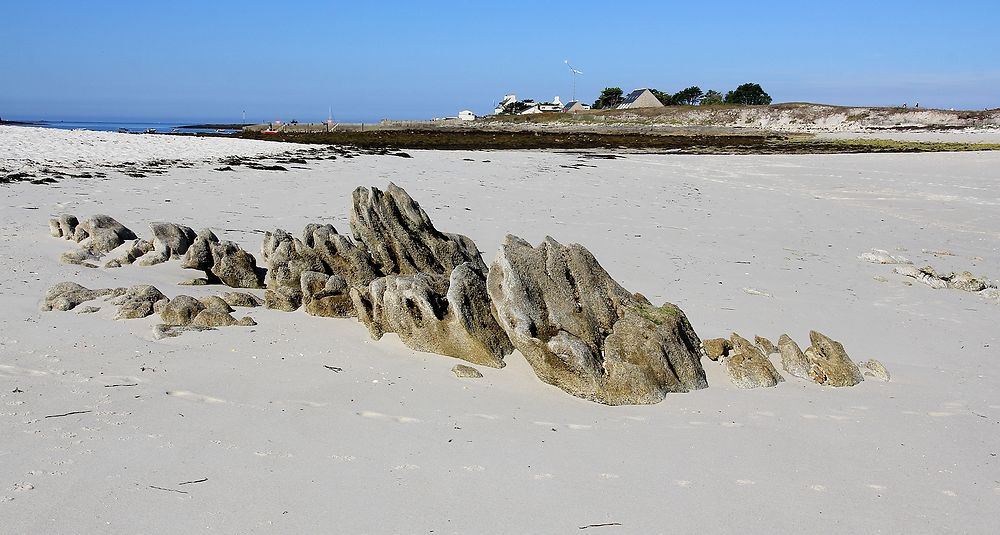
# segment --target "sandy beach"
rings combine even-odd
[[[994,533],[1000,513],[1000,373],[1000,300],[993,294],[933,288],[858,257],[874,248],[944,271],[968,271],[996,282],[1000,274],[1000,152],[724,156],[534,151],[407,151],[407,157],[358,153],[327,160],[301,154],[312,147],[243,140],[135,135],[0,127],[0,169],[38,171],[48,166],[91,177],[0,184],[0,533],[666,533]],[[702,360],[710,387],[645,405],[607,406],[576,398],[540,381],[519,351],[506,356],[504,369],[479,368],[483,379],[456,379],[454,358],[411,350],[392,333],[375,342],[360,322],[262,308],[240,309],[258,324],[155,338],[156,317],[115,321],[115,307],[99,298],[96,313],[39,311],[46,289],[65,280],[100,289],[152,283],[169,297],[218,295],[229,287],[177,285],[197,274],[173,261],[150,267],[88,268],[58,260],[76,244],[50,236],[48,222],[61,214],[107,214],[146,238],[150,222],[167,221],[210,230],[258,257],[265,232],[281,228],[297,236],[308,223],[328,223],[347,235],[352,191],[359,186],[384,188],[391,182],[405,188],[442,231],[466,234],[491,263],[507,233],[537,244],[546,237],[586,246],[616,281],[658,305],[666,300],[681,307],[701,338],[789,335],[802,343],[814,329],[840,341],[854,360],[879,359],[893,379],[833,389],[788,376],[774,388],[738,389],[717,362]],[[217,171],[229,155],[270,163],[306,159],[279,172],[240,166]],[[117,165],[161,159],[178,160],[143,178],[130,176]]]

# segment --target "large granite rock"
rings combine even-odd
[[[302,239],[304,244],[312,249],[322,262],[325,267],[325,273],[339,276],[350,286],[367,286],[374,280],[383,274],[375,264],[365,247],[357,245],[350,237],[338,233],[332,225],[309,224],[304,230]]]
[[[325,267],[322,261],[312,248],[283,230],[277,229],[274,233],[266,232],[262,248],[262,256],[268,268],[265,280],[265,306],[279,310],[290,311],[298,309],[302,302],[302,291],[301,274],[306,271],[325,273]]]
[[[485,273],[486,267],[474,242],[466,236],[444,233],[436,229],[423,209],[402,189],[391,182],[385,192],[374,187],[370,189],[359,187],[353,193],[353,203],[350,215],[350,227],[355,238],[366,247],[374,261],[384,274],[410,275],[421,273],[448,275],[454,268],[469,261],[477,271]]]
[[[64,214],[49,221],[50,235],[78,242],[83,248],[98,254],[103,254],[111,251],[129,240],[133,240],[138,237],[130,230],[113,218],[106,215],[95,215],[80,221],[75,216]]]
[[[425,273],[378,278],[366,289],[353,287],[351,294],[359,318],[368,328],[374,338],[379,339],[386,332],[396,333],[408,347],[458,358],[477,364],[497,368],[504,367],[503,358],[513,350],[507,336],[492,315],[484,276],[470,261],[457,266],[448,277]]]
[[[160,313],[161,319],[165,325],[176,326],[185,326],[192,325],[193,321],[202,311],[206,309],[205,305],[198,300],[190,296],[184,295],[178,295],[167,304]]]
[[[263,278],[261,272],[257,267],[255,258],[236,244],[230,241],[220,241],[210,230],[204,229],[198,233],[193,242],[188,248],[181,267],[200,270],[205,273],[210,282],[218,282],[234,288],[263,288]]]
[[[339,275],[332,275],[311,271],[306,271],[301,274],[300,278],[303,307],[306,313],[314,316],[331,317],[352,317],[356,315],[355,308],[348,283]]]
[[[611,405],[657,403],[669,392],[682,392],[706,387],[707,383],[699,357],[701,342],[682,311],[670,303],[656,309],[642,296],[631,294],[611,278],[589,251],[577,244],[564,246],[548,236],[537,248],[517,237],[508,235],[490,269],[487,281],[488,293],[494,304],[497,319],[514,345],[526,358],[540,379],[578,397]]]
[[[779,339],[778,344],[778,348],[781,358],[781,364],[784,371],[791,375],[802,379],[811,380],[810,374],[811,364],[797,343],[786,334],[782,334]]]
[[[784,380],[764,353],[757,346],[734,332],[729,339],[733,349],[729,356],[722,359],[727,373],[734,385],[740,388],[749,389],[761,387],[773,387]]]
[[[148,253],[153,250],[153,243],[144,239],[136,239],[128,243],[124,253],[119,257],[106,262],[105,267],[110,268],[115,268],[132,264]]]

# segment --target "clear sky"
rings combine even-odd
[[[336,120],[353,121],[454,115],[462,108],[485,114],[508,91],[524,98],[570,100],[572,84],[566,58],[582,71],[576,91],[581,100],[592,102],[604,86],[652,87],[671,92],[693,85],[724,92],[747,80],[760,83],[777,102],[804,101],[851,105],[901,105],[976,109],[1000,107],[1000,1],[782,1],[762,2],[583,1],[560,3],[496,0],[485,2],[416,1],[30,1],[2,0],[0,63],[0,117],[87,120],[239,120],[244,109],[248,120],[324,120],[331,105]]]

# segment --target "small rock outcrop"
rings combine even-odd
[[[879,360],[871,359],[859,365],[863,375],[872,377],[877,380],[884,382],[890,381],[890,374],[884,365]]]
[[[105,289],[91,290],[77,283],[67,281],[55,284],[47,290],[43,301],[40,307],[41,311],[67,311],[72,309],[85,302],[110,294],[111,290]]]
[[[506,334],[493,317],[486,289],[486,278],[470,263],[464,263],[455,268],[449,277],[424,273],[379,278],[372,282],[368,289],[355,288],[350,291],[358,318],[367,326],[373,338],[378,339],[386,332],[396,333],[408,347],[458,358],[477,364],[497,368],[504,367],[503,358],[513,350]]]
[[[810,331],[810,337],[811,345],[804,353],[811,365],[810,374],[814,382],[828,386],[840,387],[856,385],[864,380],[863,376],[859,368],[850,358],[840,343],[816,331]]]
[[[784,371],[795,377],[808,380],[811,380],[810,374],[811,364],[806,357],[797,343],[786,334],[782,334],[777,345],[781,356],[781,364]]]
[[[764,353],[756,346],[744,338],[734,332],[729,339],[733,349],[729,356],[722,359],[727,373],[734,385],[740,388],[747,389],[762,387],[773,387],[784,380]]]
[[[255,258],[232,241],[221,241],[209,230],[205,229],[199,232],[188,249],[183,260],[182,267],[192,269],[200,270],[205,273],[210,282],[218,282],[234,288],[263,288],[263,282],[260,271],[257,267]]]
[[[249,308],[258,307],[263,305],[263,300],[255,295],[244,292],[226,292],[221,297],[226,303],[232,307],[240,307]]]
[[[481,372],[475,368],[470,366],[464,365],[459,364],[454,366],[451,370],[454,375],[459,378],[482,378],[483,376]]]
[[[755,345],[767,356],[778,353],[778,350],[770,340],[764,337],[759,336],[755,336]]]
[[[111,302],[119,307],[116,319],[137,319],[146,317],[160,311],[168,302],[167,297],[155,287],[150,285],[137,285],[127,289],[123,295]]]
[[[313,316],[330,317],[351,317],[356,315],[354,304],[350,294],[350,289],[347,282],[340,276],[310,271],[302,272],[300,279],[303,305],[305,312]]]
[[[49,222],[50,234],[54,237],[60,237],[77,242],[85,249],[98,254],[103,254],[111,251],[126,242],[138,238],[134,233],[112,217],[105,215],[94,215],[79,222],[75,216],[64,214]]]
[[[195,231],[189,227],[177,224],[164,222],[154,222],[149,224],[153,235],[151,250],[139,260],[140,265],[147,266],[159,264],[172,259],[182,259],[197,237]]]
[[[702,346],[706,356],[713,361],[717,361],[722,357],[726,355],[731,348],[731,346],[728,340],[724,338],[716,338],[702,340]]]
[[[93,262],[99,261],[99,256],[88,250],[82,248],[65,252],[60,255],[60,262],[73,265],[79,265],[83,267],[94,268],[99,267]]]
[[[153,248],[153,243],[144,239],[136,239],[128,243],[123,255],[118,258],[112,259],[105,264],[105,268],[116,268],[132,264],[154,249]]]
[[[564,246],[548,236],[537,248],[517,237],[508,235],[490,269],[487,281],[488,293],[494,304],[497,319],[514,345],[526,358],[540,379],[578,397],[610,405],[657,403],[669,392],[682,392],[706,387],[707,383],[699,357],[701,342],[682,311],[669,303],[657,308],[640,296],[631,294],[614,281],[588,250],[577,244]]]
[[[169,301],[160,313],[161,319],[164,324],[174,326],[187,326],[192,324],[194,320],[202,311],[206,309],[205,305],[195,298],[185,295],[179,295]]]
[[[417,273],[448,274],[459,265],[470,262],[477,271],[486,274],[486,267],[474,242],[466,236],[444,233],[436,229],[423,209],[402,189],[391,182],[385,192],[378,189],[359,187],[353,193],[353,203],[350,215],[350,227],[355,239],[366,247],[374,261],[384,274],[412,275]]]
[[[858,258],[869,263],[884,264],[913,264],[910,260],[902,256],[894,255],[891,254],[887,251],[873,248],[871,251],[861,254]]]

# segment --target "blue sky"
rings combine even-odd
[[[851,105],[921,104],[926,107],[981,109],[1000,105],[1000,1],[688,2],[645,1],[556,3],[492,0],[488,2],[378,1],[181,1],[3,1],[0,100],[0,117],[62,119],[239,120],[244,109],[249,120],[323,120],[330,105],[337,120],[354,121],[452,115],[465,108],[484,114],[507,92],[534,99],[570,98],[573,86],[565,58],[585,73],[577,79],[579,99],[592,102],[604,86],[653,87],[672,92],[692,85],[724,91],[749,80],[760,83],[777,102],[804,101]]]

